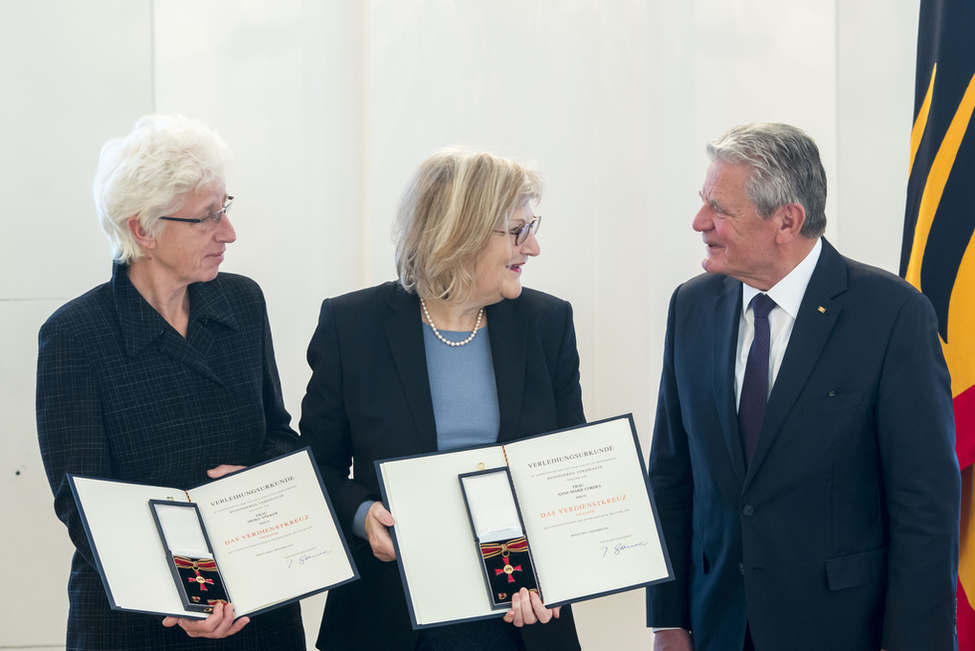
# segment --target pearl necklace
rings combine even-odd
[[[477,334],[483,315],[484,310],[483,307],[479,309],[474,328],[470,335],[463,341],[457,342],[446,339],[440,332],[434,324],[431,318],[424,301],[421,296],[420,301],[423,312],[436,337],[445,344],[452,347],[458,347],[463,346],[471,342]]]

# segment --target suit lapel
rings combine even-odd
[[[419,440],[421,453],[437,451],[437,433],[428,373],[418,297],[406,292],[397,284],[391,284],[385,300],[391,311],[383,324],[398,375],[409,406]]]
[[[737,347],[741,299],[741,283],[729,278],[724,283],[723,291],[716,297],[714,308],[715,321],[713,329],[713,358],[711,366],[715,371],[712,379],[715,402],[722,431],[734,471],[740,481],[744,481],[745,473],[745,464],[738,424],[735,385],[735,355]]]
[[[525,379],[528,329],[528,325],[525,319],[518,318],[519,304],[517,300],[505,300],[486,308],[490,338],[492,358],[497,389],[500,418],[498,441],[503,442],[512,440],[517,436],[523,400]]]
[[[781,367],[776,377],[767,405],[763,423],[752,462],[749,467],[748,480],[753,476],[761,464],[797,401],[818,360],[842,309],[833,299],[839,294],[846,290],[846,265],[841,256],[824,238],[822,253],[804,295]]]

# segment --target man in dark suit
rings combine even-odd
[[[825,229],[826,178],[817,146],[804,132],[788,125],[762,123],[738,126],[707,147],[710,164],[701,193],[703,206],[692,222],[706,244],[705,273],[679,286],[671,301],[650,468],[650,478],[677,580],[648,588],[648,625],[655,628],[654,649],[788,650],[821,649],[936,651],[956,647],[953,624],[961,482],[955,457],[951,390],[933,310],[926,298],[900,278],[841,256],[822,236]]]

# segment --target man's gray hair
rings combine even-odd
[[[825,207],[827,195],[827,181],[817,145],[803,130],[787,124],[758,122],[736,126],[707,146],[706,153],[711,161],[748,166],[751,170],[745,186],[746,195],[756,206],[760,215],[767,219],[778,209],[793,202],[802,205],[806,213],[801,233],[804,237],[815,238],[823,234],[826,227]]]

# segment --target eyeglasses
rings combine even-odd
[[[527,240],[529,232],[537,234],[541,221],[541,216],[533,216],[532,219],[520,227],[514,228],[509,231],[494,230],[495,233],[504,234],[508,234],[514,237],[515,245],[520,246]]]
[[[219,224],[224,214],[228,212],[234,200],[234,196],[228,195],[226,201],[221,209],[208,214],[203,217],[194,219],[188,218],[180,218],[168,216],[162,216],[158,218],[163,220],[206,225],[207,220],[211,220],[215,224]]]

